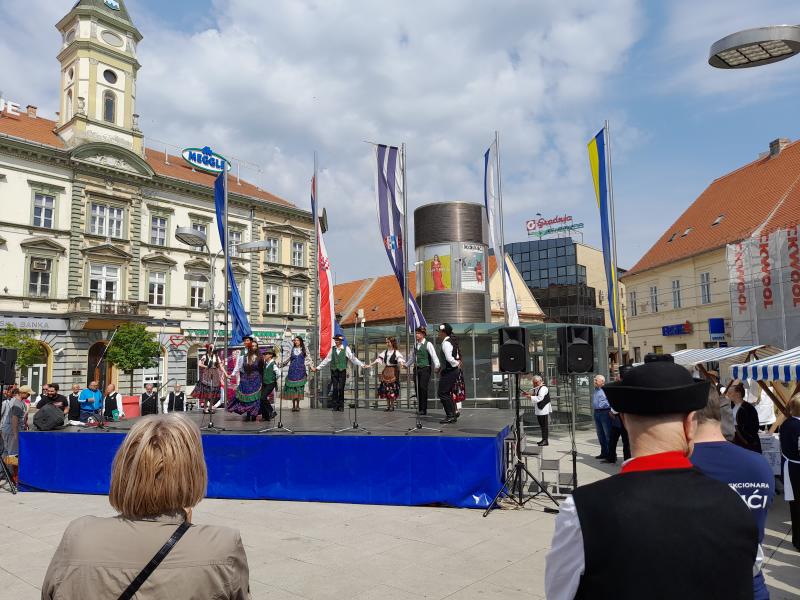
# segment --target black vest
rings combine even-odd
[[[72,421],[80,421],[80,406],[78,398],[80,393],[72,393],[68,395],[69,406],[68,419]]]
[[[154,414],[158,414],[157,392],[153,391],[153,392],[149,394],[146,392],[141,394],[141,414],[142,416]]]
[[[115,392],[111,394],[104,397],[104,409],[103,413],[105,418],[109,420],[113,418],[113,410],[119,410],[117,398],[119,397],[119,392]]]
[[[581,526],[586,567],[575,599],[652,600],[751,600],[753,596],[753,566],[757,554],[758,534],[755,522],[741,498],[725,484],[709,478],[696,469],[671,469],[620,474],[576,489],[573,496]]]
[[[183,411],[184,407],[185,393],[182,391],[176,394],[174,391],[169,393],[168,400],[168,412],[179,411]]]

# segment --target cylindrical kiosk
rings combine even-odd
[[[415,235],[417,300],[427,321],[434,324],[445,322],[456,323],[488,322],[490,317],[486,233],[486,228],[483,205],[469,202],[447,202],[424,205],[414,211]]]

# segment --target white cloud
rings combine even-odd
[[[313,150],[319,153],[322,170],[319,197],[328,210],[331,229],[327,245],[340,280],[389,271],[375,223],[371,153],[364,140],[407,144],[410,208],[429,202],[448,200],[482,201],[482,155],[495,130],[500,130],[507,239],[522,239],[524,219],[539,211],[593,215],[585,143],[600,124],[587,117],[604,97],[610,78],[621,69],[641,27],[642,16],[635,0],[613,0],[605,2],[530,0],[472,3],[411,1],[400,4],[360,1],[216,0],[217,17],[212,27],[193,33],[175,31],[131,1],[127,4],[145,38],[141,45],[137,108],[146,136],[180,145],[208,144],[224,153],[262,165],[262,175],[242,171],[267,189],[306,207]],[[0,25],[0,47],[17,61],[8,71],[20,95],[36,96],[42,107],[56,106],[58,36],[52,27],[71,5],[34,0],[26,12]],[[1,0],[4,15],[17,3]],[[630,129],[629,141],[637,141],[635,126]],[[37,44],[24,43],[28,35],[42,42]]]

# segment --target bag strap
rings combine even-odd
[[[160,549],[144,568],[121,594],[118,600],[130,600],[137,592],[143,584],[173,548],[185,533],[191,526],[191,523],[184,521],[174,532],[165,544]]]

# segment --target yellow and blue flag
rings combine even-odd
[[[605,126],[588,144],[589,159],[600,216],[602,246],[608,290],[608,294],[611,323],[613,332],[625,333],[624,319],[619,304],[617,267],[614,263],[612,240],[611,236],[616,233],[611,231],[609,209],[609,193],[607,166],[606,141],[606,131]]]

